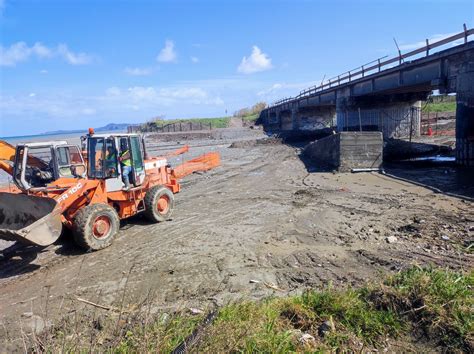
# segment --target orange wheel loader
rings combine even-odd
[[[16,147],[13,166],[3,169],[12,174],[14,183],[19,188],[20,193],[0,193],[0,238],[19,242],[44,246],[54,243],[60,236],[63,226],[71,229],[76,243],[87,250],[99,250],[110,245],[119,229],[121,220],[141,212],[150,222],[160,222],[169,219],[174,207],[174,194],[180,191],[179,179],[193,172],[209,170],[220,165],[220,155],[214,152],[205,154],[172,169],[165,157],[148,158],[143,138],[137,134],[95,134],[91,128],[88,135],[82,137],[86,150],[82,152],[78,147],[61,142],[23,144]],[[185,148],[179,153],[187,152]]]

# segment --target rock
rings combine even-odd
[[[386,238],[387,243],[391,244],[394,243],[395,243],[399,240],[394,236],[390,236]]]
[[[23,323],[28,330],[32,333],[39,334],[52,325],[50,321],[46,321],[41,317],[37,315],[33,315],[23,322]]]
[[[328,320],[324,322],[319,326],[318,330],[318,334],[320,337],[324,337],[326,334],[331,332],[335,330],[335,327],[331,317],[330,320]]]
[[[191,314],[196,315],[203,314],[204,312],[203,310],[196,308],[190,308],[188,309]]]
[[[24,312],[22,315],[22,317],[27,318],[31,318],[33,316],[33,312]]]
[[[445,241],[449,241],[450,239],[447,235],[443,235],[442,234],[441,239]]]
[[[256,284],[261,282],[258,280],[252,279],[248,282],[251,283],[256,283]]]
[[[298,339],[300,343],[305,344],[315,344],[316,340],[315,339],[311,334],[305,333]]]
[[[165,312],[166,313],[162,313],[160,317],[159,321],[161,324],[165,324],[169,321],[170,317],[170,315],[169,314]]]

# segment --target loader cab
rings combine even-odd
[[[13,176],[14,183],[22,190],[28,190],[32,188],[41,188],[45,187],[50,183],[62,177],[67,178],[84,177],[86,173],[86,168],[82,156],[78,147],[74,145],[68,145],[66,141],[55,141],[53,142],[42,142],[36,143],[18,144],[16,148]]]
[[[85,140],[87,148],[88,174],[89,178],[94,179],[105,179],[107,191],[110,192],[122,190],[124,185],[122,179],[122,172],[123,164],[119,161],[119,157],[124,151],[129,151],[131,163],[132,171],[130,175],[130,183],[136,187],[140,186],[145,180],[144,153],[142,146],[142,140],[140,136],[136,134],[108,135],[106,134],[89,134]]]

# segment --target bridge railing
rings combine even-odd
[[[339,75],[325,81],[323,80],[320,85],[313,86],[301,91],[297,96],[284,98],[275,102],[270,106],[276,106],[304,97],[313,95],[317,93],[352,81],[355,79],[363,78],[368,74],[372,74],[374,71],[381,72],[383,68],[394,63],[401,65],[405,59],[416,55],[425,52],[428,57],[430,50],[462,39],[463,39],[466,44],[469,36],[474,34],[474,28],[468,29],[464,23],[464,31],[432,43],[426,38],[426,45],[422,47],[403,54],[398,49],[398,56],[385,60],[388,56],[382,57],[358,67],[358,68],[347,71]]]

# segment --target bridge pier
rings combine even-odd
[[[403,100],[394,100],[393,97],[371,97],[362,100],[354,97],[344,97],[338,98],[336,106],[337,116],[337,128],[338,132],[347,131],[378,131],[382,132],[384,138],[406,138],[420,136],[421,107],[421,103],[418,96],[406,98]]]
[[[327,105],[323,106],[309,107],[299,108],[295,116],[297,121],[296,125],[298,131],[313,131],[319,129],[330,128],[335,126],[336,119],[336,110],[334,105]]]
[[[456,113],[456,158],[457,164],[465,166],[474,166],[474,61],[471,61],[463,64],[457,77],[456,100],[457,104]]]
[[[291,119],[293,124],[292,129],[295,131],[299,130],[299,126],[300,121],[299,119],[298,110],[296,109],[292,109],[291,112]]]
[[[293,130],[293,122],[292,117],[293,119],[292,111],[290,110],[283,110],[278,112],[280,123],[280,131],[289,131]]]

